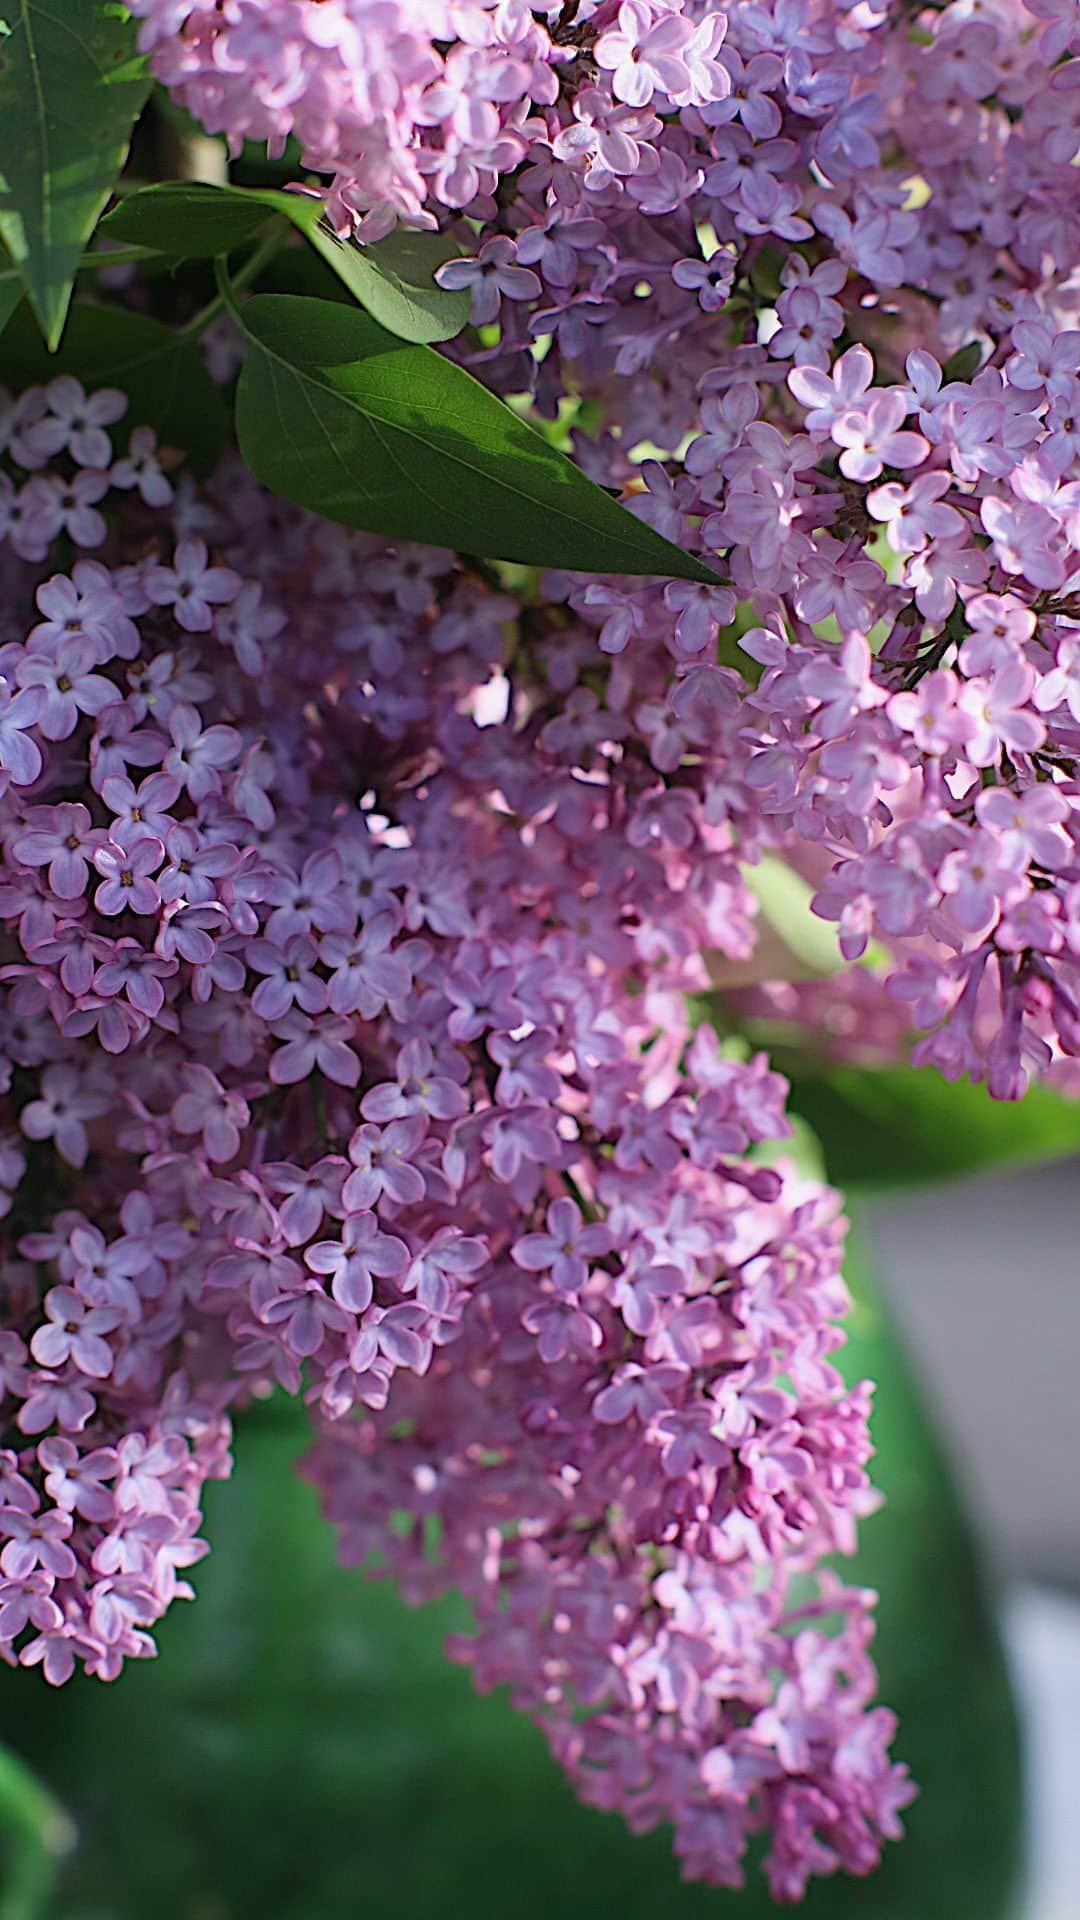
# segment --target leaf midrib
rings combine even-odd
[[[492,484],[492,476],[460,454],[450,450],[426,438],[420,430],[408,427],[344,395],[327,381],[318,378],[278,352],[248,328],[243,327],[247,337],[266,358],[285,368],[288,373],[316,391],[328,394],[342,405],[354,408],[356,412],[376,426],[381,426],[390,432],[406,435],[427,451],[455,463],[465,471],[488,484]],[[519,485],[500,479],[498,485],[526,505],[535,508],[539,504],[535,496],[523,491]],[[581,524],[579,518],[560,505],[543,502],[544,510],[556,516],[564,523],[575,528]],[[623,548],[633,557],[636,550],[629,537],[604,530],[602,537]],[[396,455],[391,456],[411,487],[423,497],[427,497],[412,476],[407,474]],[[338,459],[337,450],[326,432],[325,426],[318,414],[312,406],[313,417],[317,420],[327,445]],[[646,573],[638,577],[678,577],[666,574],[661,567]],[[592,489],[595,484],[574,467],[585,487]],[[598,488],[602,498],[614,506],[621,506]],[[472,377],[463,369],[455,369],[471,381]],[[540,447],[547,445],[540,436],[536,436]],[[483,394],[488,394],[479,382],[474,382]],[[681,555],[682,550],[673,546],[672,551]],[[651,529],[647,529],[647,534],[657,539]],[[529,431],[527,423],[520,423]],[[386,444],[380,438],[380,445]]]

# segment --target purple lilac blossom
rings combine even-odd
[[[750,954],[753,910],[731,828],[707,822],[707,776],[671,793],[637,742],[657,737],[664,683],[644,713],[614,667],[596,684],[593,635],[583,627],[548,678],[553,628],[493,718],[512,603],[450,554],[428,557],[285,510],[234,467],[201,493],[166,478],[140,433],[141,490],[99,468],[110,535],[92,560],[0,549],[9,608],[23,614],[0,648],[0,675],[29,703],[0,807],[0,1040],[4,1270],[0,1637],[4,1655],[62,1685],[79,1666],[104,1679],[155,1650],[151,1631],[201,1556],[200,1489],[229,1470],[230,1413],[275,1386],[305,1398],[314,1434],[307,1470],[351,1560],[378,1553],[410,1598],[453,1584],[474,1601],[475,1634],[451,1646],[483,1687],[507,1681],[584,1797],[644,1825],[670,1819],[686,1872],[736,1885],[748,1840],[769,1830],[772,1887],[789,1897],[826,1864],[868,1871],[911,1793],[869,1658],[873,1597],[820,1569],[871,1509],[868,1384],[846,1389],[834,1364],[847,1305],[837,1196],[757,1149],[785,1136],[783,1079],[688,1024],[686,991],[704,986],[703,950]],[[78,645],[98,686],[69,729],[49,725],[36,668]],[[1011,860],[1062,854],[1058,811],[1014,807],[980,827],[1007,836]],[[258,643],[228,617],[250,588],[260,595]],[[65,478],[82,445],[70,440],[34,476]],[[94,437],[116,423],[115,396],[92,413]],[[34,393],[18,404],[44,428],[51,401]]]

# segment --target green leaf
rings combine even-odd
[[[942,370],[943,378],[950,382],[954,381],[965,382],[971,379],[982,363],[984,351],[983,346],[977,339],[959,349],[945,361]]]
[[[134,26],[125,9],[102,0],[0,0],[0,235],[21,272],[25,288],[50,348],[56,348],[63,330],[79,259],[126,158],[131,130],[146,97],[150,80],[136,52]]]
[[[4,332],[8,322],[23,298],[23,288],[20,280],[16,277],[8,281],[0,272],[0,333]],[[4,256],[0,255],[0,264]]]
[[[77,1819],[82,1844],[68,1862],[53,1920],[357,1920],[420,1920],[598,1920],[776,1920],[777,1912],[756,1880],[740,1895],[679,1883],[666,1831],[633,1838],[619,1819],[578,1805],[537,1732],[498,1695],[481,1699],[440,1653],[443,1636],[463,1623],[456,1600],[411,1611],[389,1589],[336,1566],[331,1533],[290,1465],[306,1443],[302,1411],[278,1400],[244,1415],[238,1425],[236,1478],[208,1489],[209,1560],[193,1570],[197,1602],[177,1603],[159,1631],[160,1657],[130,1664],[113,1684],[82,1679],[54,1692],[35,1673],[0,1670],[0,1705],[11,1742],[28,1756]],[[799,1910],[800,1920],[1004,1920],[1010,1915],[1020,1827],[1017,1743],[1008,1687],[983,1589],[926,1414],[868,1284],[860,1280],[846,1365],[849,1378],[877,1377],[876,1472],[890,1504],[864,1524],[859,1558],[841,1565],[846,1577],[882,1587],[878,1644],[883,1698],[902,1716],[896,1751],[917,1772],[922,1795],[904,1815],[907,1834],[870,1879],[820,1882]]]
[[[741,868],[744,880],[758,901],[757,938],[752,955],[737,961],[714,949],[706,953],[709,977],[720,993],[766,981],[787,982],[828,978],[851,965],[842,957],[836,927],[813,912],[814,889],[794,868],[777,856],[765,855]],[[871,943],[858,964],[876,970],[885,965],[888,957],[878,943]]]
[[[238,383],[236,420],[240,449],[252,472],[275,492],[334,521],[393,537],[437,544],[484,556],[574,570],[711,580],[716,576],[631,515],[461,368],[426,347],[404,344],[363,312],[298,296],[258,295],[236,313],[251,348]]]
[[[60,1860],[75,1842],[75,1832],[65,1814],[23,1761],[6,1746],[0,1748],[0,1835],[3,1841],[2,1868],[0,1875],[0,1920],[42,1920],[55,1881]]]
[[[184,451],[198,473],[210,472],[220,457],[227,426],[227,413],[219,390],[209,376],[196,341],[186,339],[149,317],[119,308],[75,304],[59,352],[48,355],[24,307],[3,334],[3,379],[14,390],[43,382],[61,373],[71,373],[89,389],[111,385],[124,389],[130,403],[117,431],[120,438],[140,423],[152,426],[161,444]]]
[[[469,318],[469,292],[442,290],[432,278],[437,267],[458,252],[452,240],[437,234],[398,232],[379,242],[363,247],[339,237],[325,218],[322,201],[312,196],[272,189],[243,189],[199,183],[166,183],[145,188],[124,199],[106,218],[101,229],[110,238],[154,247],[175,260],[211,257],[229,253],[253,241],[274,214],[286,217],[322,257],[357,301],[392,334],[416,343],[441,342],[459,333]]]
[[[947,1083],[933,1067],[865,1068],[845,1065],[825,1066],[774,1049],[776,1063],[792,1082],[792,1106],[807,1120],[823,1144],[830,1178],[842,1186],[877,1190],[957,1176],[991,1166],[1021,1165],[1049,1160],[1080,1151],[1080,1103],[1036,1082],[1020,1103],[992,1101],[984,1086],[965,1081]]]

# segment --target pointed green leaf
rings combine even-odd
[[[0,0],[0,235],[21,272],[25,288],[50,348],[55,348],[62,333],[79,260],[126,157],[131,130],[148,92],[149,78],[137,56],[134,25],[123,9],[104,0]]]
[[[0,271],[0,334],[4,331],[8,322],[22,300],[24,291],[21,280],[15,272],[8,279],[6,271]],[[0,252],[0,268],[6,268],[5,257]]]
[[[404,344],[359,310],[297,296],[257,295],[237,315],[250,345],[237,390],[237,430],[241,451],[253,473],[278,494],[341,523],[397,538],[437,544],[480,555],[573,570],[713,580],[711,572],[630,514],[462,369],[427,347]]]
[[[357,302],[395,336],[426,344],[452,338],[467,323],[470,305],[468,292],[443,290],[432,278],[437,267],[458,253],[453,241],[442,235],[401,231],[365,247],[339,237],[325,217],[322,201],[313,196],[270,189],[244,189],[200,183],[164,183],[143,189],[125,198],[103,221],[101,230],[112,239],[153,247],[173,259],[205,258],[228,253],[253,241],[273,214],[284,215],[327,262]]]
[[[957,1176],[985,1167],[1036,1163],[1080,1152],[1080,1103],[1036,1082],[1020,1103],[991,1100],[984,1085],[968,1081],[946,1082],[933,1067],[865,1068],[846,1064],[824,1065],[799,1054],[774,1051],[775,1062],[792,1082],[792,1106],[808,1121],[825,1146],[831,1177],[843,1186],[875,1190]]]
[[[227,427],[227,414],[221,394],[207,371],[197,341],[188,340],[149,317],[123,309],[76,304],[58,353],[49,356],[24,307],[2,335],[3,384],[17,390],[69,372],[88,389],[114,385],[128,394],[128,408],[116,432],[120,439],[141,423],[153,427],[162,445],[185,451],[197,473],[210,472],[220,457]]]

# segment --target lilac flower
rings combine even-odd
[[[247,948],[247,960],[252,969],[263,977],[253,993],[251,1002],[253,1010],[260,1018],[270,1022],[278,1020],[295,1004],[308,1013],[319,1013],[327,1004],[327,988],[314,971],[318,957],[316,946],[308,936],[295,934],[281,948],[266,940],[254,940]]]
[[[31,687],[13,694],[6,688],[0,688],[0,773],[2,784],[29,785],[35,781],[42,768],[42,755],[35,741],[26,737],[28,730],[37,724],[45,708],[46,698],[44,691],[38,687]]]
[[[409,1261],[409,1247],[398,1236],[380,1233],[376,1215],[369,1211],[346,1214],[340,1241],[321,1241],[307,1249],[304,1260],[315,1273],[331,1276],[331,1293],[340,1306],[353,1313],[363,1314],[372,1302],[375,1278],[394,1278],[404,1271]]]
[[[874,370],[873,358],[865,347],[856,346],[847,350],[835,363],[828,376],[813,365],[794,367],[787,377],[787,383],[798,401],[810,409],[805,422],[811,431],[830,433],[835,422],[858,405],[870,388]]]
[[[70,1287],[56,1286],[46,1294],[42,1305],[48,1322],[34,1334],[30,1344],[33,1357],[45,1368],[59,1368],[70,1360],[81,1372],[97,1379],[104,1379],[111,1373],[114,1362],[113,1351],[104,1336],[116,1328],[120,1317],[112,1308],[88,1306]]]
[[[110,481],[113,486],[122,489],[136,489],[145,505],[155,508],[167,506],[173,498],[173,489],[158,461],[156,436],[151,428],[143,425],[135,428],[130,437],[128,454],[114,462],[110,470]]]
[[[280,507],[237,471],[169,493],[149,439],[80,472],[73,420],[56,455],[34,454],[35,427],[62,417],[42,390],[0,402],[0,530],[11,574],[0,673],[9,691],[72,648],[112,691],[99,712],[64,704],[62,741],[27,717],[25,777],[2,783],[6,1099],[0,1122],[0,1210],[10,1223],[0,1370],[11,1416],[2,1504],[71,1519],[62,1608],[38,1568],[0,1594],[0,1651],[59,1680],[140,1658],[198,1554],[200,1487],[228,1470],[229,1408],[274,1387],[303,1396],[314,1439],[307,1468],[350,1559],[380,1552],[408,1592],[454,1585],[477,1597],[475,1635],[452,1651],[543,1721],[577,1788],[636,1818],[646,1789],[690,1876],[732,1882],[753,1827],[770,1821],[770,1886],[795,1899],[822,1862],[808,1801],[827,1806],[829,1867],[867,1872],[909,1792],[872,1699],[869,1602],[820,1570],[867,1503],[867,1394],[846,1392],[831,1364],[845,1305],[835,1198],[749,1149],[783,1129],[779,1076],[689,1032],[706,953],[755,1019],[810,1026],[832,1053],[916,1054],[1013,1098],[1042,1070],[1068,1085],[1080,1050],[1077,759],[1075,349],[1058,297],[1075,263],[1071,29],[1056,0],[986,30],[945,7],[923,51],[903,7],[614,5],[577,29],[528,7],[432,14],[400,5],[191,9],[134,0],[148,59],[186,108],[234,139],[293,140],[343,236],[471,220],[478,258],[458,264],[500,337],[460,336],[453,357],[571,440],[588,475],[717,571],[721,586],[553,574],[515,595],[456,552],[374,539]],[[889,964],[778,985],[742,862],[761,853],[810,873],[846,957],[877,942]],[[35,1358],[44,1292],[115,1314],[104,1381]],[[92,863],[156,841],[140,903],[85,886]],[[101,547],[58,575],[57,536]],[[792,1568],[829,1636],[791,1608]]]
[[[240,1128],[246,1125],[249,1115],[248,1103],[238,1094],[228,1091],[207,1067],[190,1063],[184,1070],[185,1089],[172,1104],[172,1122],[181,1134],[199,1134],[205,1154],[213,1162],[226,1162],[234,1158],[240,1146]]]
[[[12,1508],[1,1508],[0,1513],[0,1535],[6,1535],[6,1543],[0,1551],[0,1568],[10,1580],[23,1580],[31,1576],[37,1567],[61,1580],[69,1578],[76,1572],[76,1557],[66,1543],[74,1525],[69,1514],[59,1509],[31,1515]]]
[[[179,623],[187,632],[197,633],[209,631],[212,627],[215,607],[226,604],[235,598],[242,584],[239,576],[230,569],[210,565],[206,544],[200,539],[184,539],[176,547],[173,567],[159,565],[149,569],[143,579],[144,590],[155,605],[172,608]]]
[[[118,1456],[114,1448],[104,1447],[82,1454],[71,1440],[55,1438],[40,1442],[37,1450],[38,1461],[45,1470],[44,1489],[60,1509],[95,1523],[110,1521],[114,1511],[114,1498],[104,1483],[112,1479],[117,1471]]]
[[[60,1061],[46,1065],[41,1076],[39,1097],[26,1103],[20,1115],[20,1127],[29,1139],[38,1141],[53,1140],[58,1152],[68,1165],[80,1169],[85,1163],[90,1148],[86,1122],[107,1113],[111,1102],[103,1087],[94,1085],[90,1075],[81,1075],[71,1066]]]
[[[548,1272],[555,1290],[564,1294],[580,1294],[588,1276],[590,1259],[609,1250],[612,1241],[608,1230],[602,1223],[584,1224],[579,1207],[569,1198],[553,1201],[547,1211],[547,1232],[526,1235],[516,1242],[512,1250],[512,1258],[517,1265],[530,1272]]]
[[[36,725],[48,740],[66,740],[74,731],[82,714],[96,714],[119,698],[114,682],[92,670],[97,657],[97,649],[91,640],[77,639],[61,643],[52,657],[30,655],[16,670],[19,686],[41,688],[46,696]]]
[[[114,916],[126,910],[138,915],[148,915],[155,912],[161,896],[152,876],[162,864],[164,848],[160,840],[144,835],[123,845],[111,840],[96,846],[93,854],[94,864],[103,878],[95,893],[95,907],[105,916]]]
[[[349,1142],[349,1157],[354,1170],[347,1177],[342,1192],[343,1205],[351,1212],[373,1208],[383,1194],[398,1205],[412,1205],[423,1199],[426,1187],[423,1171],[414,1163],[414,1157],[427,1132],[427,1121],[419,1115],[408,1119],[391,1121],[384,1129],[367,1122],[358,1128]]]
[[[657,17],[646,0],[623,0],[618,11],[618,26],[600,35],[593,51],[598,67],[612,71],[612,88],[616,98],[637,109],[648,105],[655,94],[674,96],[687,89],[691,79],[684,55],[692,37],[690,23],[670,11]]]
[[[527,300],[536,298],[541,293],[541,281],[531,267],[516,265],[516,249],[511,239],[501,236],[485,242],[474,259],[453,259],[438,268],[435,277],[440,285],[449,290],[468,289],[471,293],[471,323],[478,326],[489,324],[498,318],[502,299]]]
[[[966,756],[975,767],[995,765],[1003,747],[1011,752],[1028,753],[1038,748],[1045,738],[1045,725],[1028,705],[1034,686],[1034,672],[1025,661],[1003,668],[989,680],[973,678],[964,689],[958,702],[972,722],[973,731],[965,745]]]
[[[270,1078],[278,1085],[293,1085],[318,1071],[337,1085],[351,1087],[356,1085],[360,1077],[360,1063],[350,1041],[353,1037],[350,1022],[337,1016],[315,1020],[294,1008],[281,1019],[273,1023],[273,1033],[283,1043],[276,1047],[269,1065]]]
[[[12,842],[12,851],[16,859],[27,866],[39,868],[47,865],[49,886],[62,900],[76,900],[85,892],[89,875],[89,861],[105,837],[101,830],[93,827],[88,809],[80,802],[62,802],[56,805],[31,808],[24,814],[25,825]]]
[[[734,256],[726,249],[718,249],[706,260],[687,258],[676,261],[671,270],[673,280],[678,287],[695,292],[702,311],[706,313],[719,312],[726,304],[733,284],[735,263]]]
[[[320,955],[330,974],[327,992],[328,1005],[338,1014],[360,1013],[365,1020],[375,1018],[390,1002],[399,1000],[408,993],[412,977],[407,961],[401,955],[390,952],[398,929],[396,917],[389,913],[375,913],[351,936],[336,932],[324,933],[320,945]]]
[[[930,453],[929,445],[923,435],[900,429],[907,410],[905,396],[893,391],[884,390],[870,395],[864,407],[843,413],[832,422],[830,430],[833,441],[843,449],[839,461],[841,471],[851,478],[863,482],[877,478],[885,465],[902,468],[918,465]]]
[[[96,561],[80,560],[75,564],[70,577],[57,573],[36,589],[36,605],[45,618],[32,628],[27,640],[39,652],[51,655],[68,640],[88,640],[93,644],[98,662],[103,663],[115,654],[130,659],[139,649],[138,630],[126,611],[124,599],[108,569]]]
[[[112,456],[111,442],[105,428],[120,418],[127,408],[127,397],[118,389],[104,388],[88,396],[78,381],[69,375],[59,375],[47,384],[43,396],[48,409],[25,432],[24,446],[39,464],[45,464],[60,452],[68,451],[79,466],[102,469],[108,466]]]
[[[181,782],[165,774],[156,773],[143,780],[137,788],[126,777],[110,776],[101,781],[101,797],[114,816],[109,829],[111,841],[123,848],[148,836],[165,843],[175,824],[170,811],[181,792]]]

